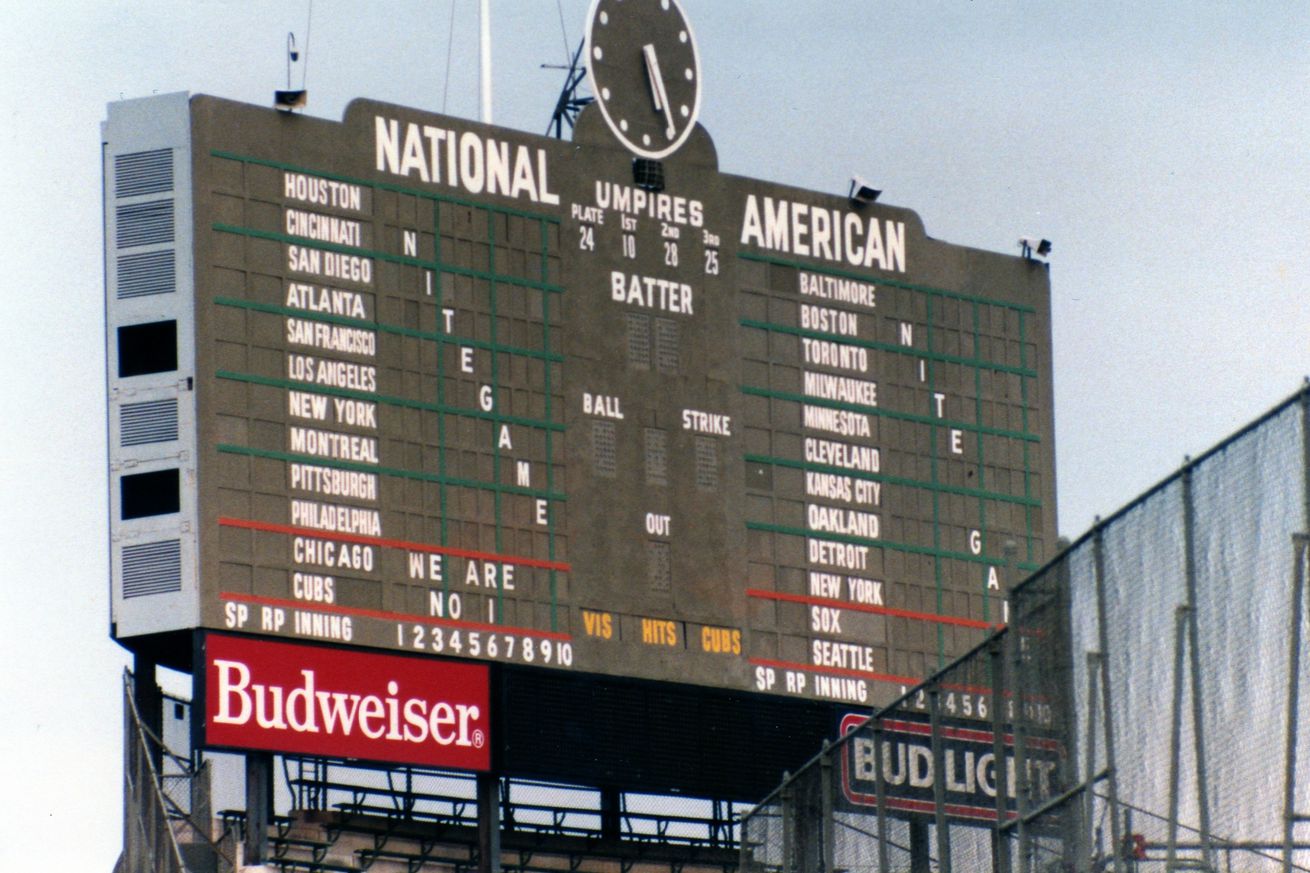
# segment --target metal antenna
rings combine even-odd
[[[287,37],[287,82],[286,87],[289,92],[292,88],[292,64],[299,59],[299,53],[297,50],[295,37],[293,32],[288,32]]]
[[[571,132],[578,115],[583,108],[594,101],[594,96],[578,97],[577,91],[586,75],[585,65],[580,63],[586,40],[581,40],[572,57],[567,68],[560,65],[542,64],[543,69],[567,69],[567,75],[547,129],[547,134],[564,139],[563,128],[566,121]]]
[[[308,53],[312,31],[313,0],[309,0],[307,15],[305,38],[303,54],[301,89],[307,89],[307,75],[309,55]]]

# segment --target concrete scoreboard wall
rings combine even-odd
[[[168,95],[110,105],[104,132],[113,635],[126,646],[165,649],[198,628],[845,704],[883,703],[973,644],[1005,616],[1005,542],[1017,544],[1016,574],[1049,558],[1055,534],[1048,271],[1041,263],[932,241],[914,212],[720,173],[711,139],[699,126],[679,151],[661,162],[663,190],[637,187],[633,162],[592,109],[581,117],[572,143],[357,99],[339,123],[201,96]]]

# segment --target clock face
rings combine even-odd
[[[682,145],[695,125],[700,106],[700,67],[694,37],[678,0],[593,0],[585,49],[588,70],[595,98],[611,130],[631,152],[655,160],[669,155]]]

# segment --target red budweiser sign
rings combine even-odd
[[[423,659],[210,634],[205,637],[205,745],[476,770],[490,769],[488,669],[481,665]]]

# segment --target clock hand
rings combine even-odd
[[[672,139],[677,131],[672,110],[669,104],[654,45],[645,44],[642,51],[655,110],[663,112],[666,120],[666,137]]]

